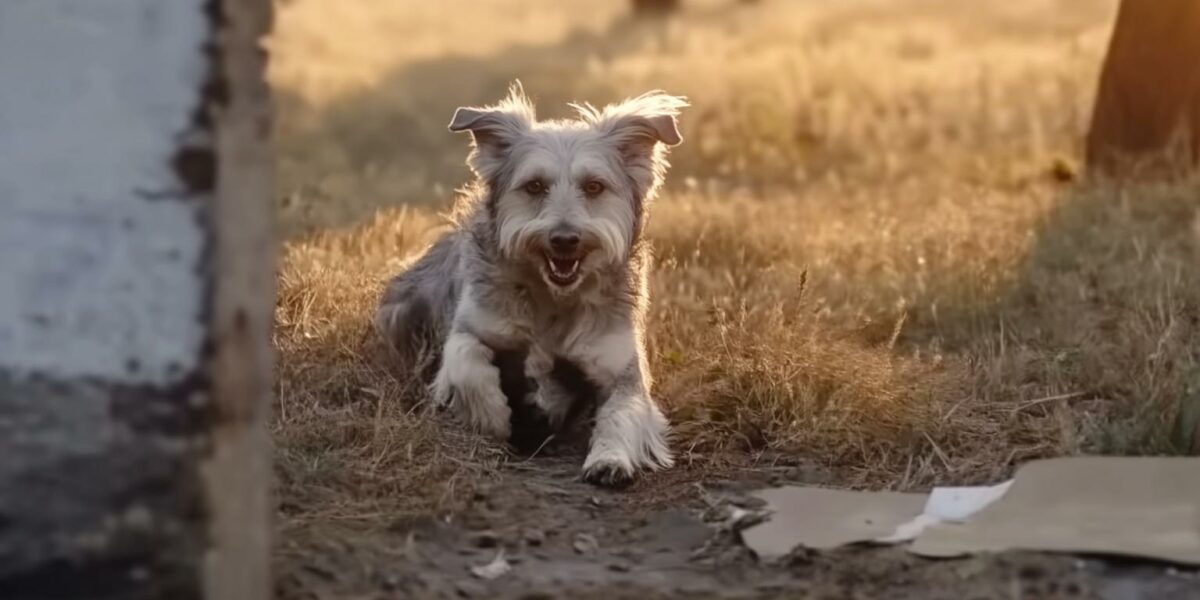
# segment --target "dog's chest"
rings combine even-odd
[[[599,311],[586,306],[577,306],[569,308],[559,308],[540,311],[533,313],[534,323],[532,329],[533,336],[532,342],[550,353],[555,355],[570,356],[574,348],[592,338],[603,328],[603,314]]]

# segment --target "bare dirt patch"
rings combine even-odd
[[[1200,575],[1167,571],[1160,566],[1022,553],[939,561],[916,557],[898,548],[858,547],[818,553],[799,550],[775,564],[760,564],[740,542],[727,521],[734,505],[754,506],[745,490],[771,483],[822,481],[828,474],[805,464],[752,469],[728,468],[718,476],[686,469],[665,480],[646,482],[627,492],[601,491],[578,480],[576,457],[512,462],[478,485],[463,508],[445,516],[427,514],[382,518],[366,523],[304,527],[292,532],[278,558],[280,598],[680,598],[847,598],[960,599],[964,598],[1185,599],[1200,593]],[[493,580],[476,573],[500,557],[507,569]]]

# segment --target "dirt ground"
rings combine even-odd
[[[278,112],[279,219],[284,236],[276,317],[278,389],[274,420],[279,530],[276,565],[280,599],[494,598],[1198,598],[1198,575],[1147,563],[1023,554],[933,562],[890,547],[796,554],[777,564],[760,564],[739,542],[726,517],[755,488],[789,481],[857,489],[924,491],[935,485],[996,483],[1028,460],[1074,454],[1181,454],[1200,409],[1200,179],[1123,184],[1087,177],[1079,162],[1115,0],[759,0],[685,0],[682,14],[658,22],[631,19],[626,1],[558,0],[279,0],[276,30],[269,44]],[[384,282],[437,234],[456,188],[466,183],[466,140],[445,130],[454,108],[495,102],[518,77],[547,118],[568,116],[567,101],[609,102],[657,88],[689,97],[669,175],[645,233],[655,249],[648,342],[656,396],[672,423],[677,466],[615,493],[578,481],[579,451],[516,457],[426,413],[423,389],[382,356],[368,322]],[[490,581],[473,574],[502,552],[512,570]]]
[[[779,561],[764,565],[738,540],[740,525],[730,522],[734,507],[752,511],[761,505],[746,492],[776,484],[827,484],[834,475],[815,465],[778,463],[772,468],[729,468],[719,475],[684,471],[666,476],[667,482],[643,483],[624,491],[608,491],[580,482],[576,456],[535,458],[510,462],[474,492],[466,508],[447,515],[427,514],[380,520],[371,527],[326,526],[287,537],[278,561],[279,599],[504,598],[537,599],[570,598],[808,598],[817,599],[880,598],[933,600],[1020,599],[1180,600],[1200,597],[1200,573],[1144,563],[1047,554],[1015,553],[944,560],[925,559],[891,547],[854,547],[825,552],[798,550]],[[491,580],[473,572],[500,557],[512,569]]]

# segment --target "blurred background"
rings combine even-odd
[[[356,220],[384,205],[444,203],[468,175],[462,165],[466,139],[446,133],[446,125],[456,106],[492,103],[519,77],[545,117],[567,116],[566,102],[581,99],[597,104],[658,88],[691,97],[693,105],[682,121],[688,143],[675,152],[671,185],[795,189],[841,176],[880,182],[911,178],[934,168],[986,179],[1022,177],[1054,158],[1072,159],[1084,135],[1101,59],[1117,4],[1110,0],[1016,0],[996,3],[949,0],[686,0],[669,17],[637,16],[637,2],[574,0],[288,0],[278,8],[271,74],[280,106],[279,140],[284,222],[288,232]]]

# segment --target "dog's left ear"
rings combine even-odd
[[[639,195],[644,198],[651,196],[660,184],[668,166],[665,158],[666,148],[682,143],[683,139],[678,130],[677,117],[682,109],[689,105],[684,97],[670,95],[661,91],[654,91],[599,110],[589,105],[575,105],[582,119],[588,122],[617,148],[639,189]]]
[[[677,146],[684,141],[678,130],[677,117],[682,109],[688,106],[687,98],[671,95],[661,91],[653,91],[600,110],[587,105],[576,106],[582,117],[593,124],[596,129],[614,138],[620,144],[645,144],[651,149],[658,142],[668,146]]]

